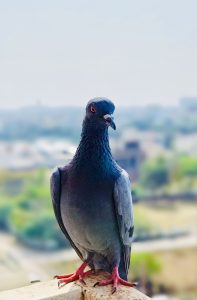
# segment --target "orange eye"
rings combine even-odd
[[[97,112],[96,111],[95,107],[91,106],[90,111],[93,113]]]

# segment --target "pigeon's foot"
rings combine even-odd
[[[116,292],[118,285],[119,284],[126,286],[133,287],[137,285],[136,283],[131,283],[127,281],[120,278],[118,270],[118,267],[115,267],[113,271],[111,276],[108,279],[100,281],[100,282],[95,283],[94,287],[95,286],[105,286],[111,284],[112,284],[112,294]]]
[[[70,282],[72,282],[76,280],[78,280],[83,284],[85,285],[84,277],[89,275],[93,273],[93,270],[88,270],[90,271],[84,272],[84,271],[87,266],[87,264],[85,261],[77,270],[76,272],[70,274],[62,275],[57,275],[53,278],[55,278],[59,279],[58,284],[58,286],[59,288]]]

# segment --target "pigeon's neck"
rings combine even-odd
[[[72,161],[72,164],[76,170],[77,169],[81,171],[83,170],[87,171],[91,169],[98,173],[106,172],[106,169],[113,168],[115,167],[115,162],[112,156],[109,144],[108,129],[106,126],[100,127],[93,124],[89,122],[85,119],[83,123],[83,127],[81,136],[81,140],[74,157]]]
[[[86,121],[86,118],[83,123],[83,127],[81,135],[81,140],[80,142],[74,158],[78,160],[81,160],[87,158],[90,160],[95,160],[96,159],[100,161],[103,158],[107,159],[112,158],[111,152],[109,144],[108,130],[107,127],[98,127]]]

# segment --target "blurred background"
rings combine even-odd
[[[27,1],[0,1],[0,196],[0,291],[26,285],[35,280],[47,280],[58,274],[74,271],[79,261],[58,227],[52,208],[49,187],[49,179],[52,169],[57,165],[64,165],[72,158],[80,139],[80,133],[86,102],[91,98],[98,96],[106,96],[116,103],[115,117],[117,128],[116,132],[110,131],[110,143],[113,154],[118,163],[129,172],[132,182],[135,224],[134,242],[131,258],[130,279],[139,281],[138,288],[156,299],[197,300],[197,206],[197,55],[197,3],[191,0],[185,1],[159,1],[153,0],[131,1],[52,1]]]

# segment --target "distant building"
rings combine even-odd
[[[176,137],[174,144],[175,144],[175,149],[181,153],[187,155],[193,156],[197,156],[197,133],[192,133],[194,134],[187,134],[189,135],[181,134],[177,134]]]
[[[169,152],[163,146],[161,137],[160,133],[155,132],[151,131],[141,131],[131,128],[133,129],[128,129],[124,130],[121,137],[117,140],[111,141],[112,150],[114,157],[120,166],[124,168],[129,174],[132,180],[137,180],[140,175],[140,170],[142,162],[146,159],[151,159],[158,156],[166,156]]]
[[[114,156],[118,164],[128,172],[132,180],[134,180],[138,179],[140,166],[141,161],[143,156],[140,147],[140,145],[139,141],[135,140],[130,140],[132,141],[129,141],[124,144],[122,149],[118,149],[114,151]]]
[[[52,168],[56,166],[64,165],[70,161],[75,153],[76,147],[68,142],[63,140],[61,141],[56,141],[44,140],[40,139],[31,143],[19,141],[13,142],[0,142],[0,169],[21,170],[29,170],[37,168],[42,167]]]

